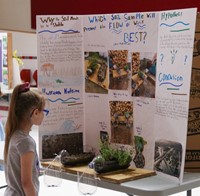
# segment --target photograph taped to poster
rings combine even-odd
[[[111,124],[111,142],[115,143],[126,144],[132,145],[133,143],[133,103],[131,102],[114,101],[110,101],[110,106]]]
[[[157,55],[156,53],[144,52],[146,53],[138,52],[133,52],[132,55],[132,75],[131,79],[132,92],[132,96],[140,96],[144,97],[155,98],[155,93],[156,73],[156,69]]]
[[[182,145],[179,143],[178,142],[165,140],[164,139],[162,140],[157,140],[155,143],[155,156],[154,169],[163,173],[179,178],[180,176],[182,160]]]
[[[88,93],[96,93],[107,94],[108,92],[108,77],[109,79],[108,70],[108,60],[107,53],[105,52],[85,52],[85,92]]]
[[[181,10],[174,10],[146,13],[128,13],[100,15],[93,15],[73,17],[67,16],[39,16],[38,20],[39,46],[39,63],[41,67],[39,75],[40,89],[50,88],[54,93],[61,89],[68,89],[65,94],[59,95],[44,93],[52,100],[65,100],[72,97],[78,98],[76,108],[70,106],[65,107],[63,102],[57,102],[58,105],[52,103],[47,106],[50,115],[54,114],[51,119],[55,119],[53,127],[50,117],[41,127],[41,132],[46,134],[49,129],[56,135],[63,130],[63,134],[76,134],[83,133],[84,142],[96,148],[102,131],[110,135],[111,142],[121,145],[134,145],[138,148],[131,163],[136,166],[151,169],[155,167],[158,171],[178,181],[182,181],[184,169],[184,162],[187,132],[188,106],[190,87],[190,76],[193,52],[193,41],[196,13],[196,8]],[[135,144],[135,136],[142,138],[145,142],[144,146],[140,149],[141,143]],[[75,33],[61,33],[60,29],[64,31],[72,30],[79,31]],[[94,63],[88,62],[89,58],[96,56]],[[43,30],[53,31],[52,35],[46,32],[39,33]],[[167,156],[162,158],[162,152],[166,152]],[[57,19],[64,26],[50,24],[58,24]],[[51,111],[51,107],[55,108],[55,113]],[[65,50],[69,44],[69,51]],[[58,114],[65,109],[62,115]],[[78,107],[83,111],[79,113]],[[93,86],[88,86],[89,81]],[[178,131],[176,125],[180,125]],[[161,142],[163,137],[166,141]],[[155,151],[156,156],[152,157]],[[178,165],[174,164],[175,159]],[[126,107],[130,109],[126,112]],[[75,130],[76,126],[80,128]],[[157,138],[157,144],[154,143]],[[58,117],[62,118],[61,122]],[[58,49],[56,53],[53,52]]]
[[[66,150],[69,154],[78,154],[83,152],[83,134],[81,133],[72,133],[70,134],[62,134],[44,135],[42,137],[42,159],[53,159],[57,153],[58,156],[60,154],[62,150]]]
[[[118,90],[128,90],[128,89],[130,85],[130,77],[131,71],[130,62],[128,62],[128,50],[110,50],[109,52],[108,50],[109,58],[109,70],[110,76],[109,85],[109,89]]]

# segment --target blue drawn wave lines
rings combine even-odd
[[[139,28],[136,29],[141,30],[145,29],[145,27],[141,28],[143,27]]]
[[[170,82],[163,82],[162,84],[161,82],[159,86],[163,85],[167,85],[168,84],[175,87],[180,87],[184,84],[183,83],[178,85],[177,83],[177,85]]]
[[[121,28],[120,30],[112,29],[112,33],[120,34],[122,32]]]
[[[144,29],[146,27],[145,23],[144,25],[137,24],[136,27],[140,30]]]
[[[179,21],[175,23],[170,25],[171,24],[162,23],[161,22],[160,27],[163,26],[165,26],[170,27],[175,26],[179,24],[181,24],[187,26],[191,23],[185,23],[181,21]]]
[[[69,98],[65,100],[64,100],[60,98],[54,100],[50,99],[47,99],[51,102],[58,102],[56,101],[66,102],[70,100],[75,100],[76,101],[80,99],[80,98],[71,97]]]
[[[77,33],[80,31],[76,31],[71,29],[66,31],[64,30],[55,30],[57,31],[44,30],[37,32],[40,33],[38,34],[47,32],[50,33],[56,33],[60,32],[65,33]]]

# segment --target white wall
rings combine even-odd
[[[20,56],[25,56],[29,57],[32,56],[37,57],[37,35],[34,33],[28,33],[16,32],[12,32],[12,45],[13,51],[16,50],[17,50],[17,55]],[[20,71],[22,69],[30,69],[31,71],[31,84],[32,84],[36,83],[33,80],[32,75],[37,68],[37,59],[23,59],[24,64],[20,67]]]
[[[35,32],[35,29],[32,29],[31,26],[31,1],[29,0],[0,0],[0,29],[3,30],[11,30],[29,32]]]
[[[22,56],[37,56],[37,35],[34,33],[30,33],[16,32],[12,32],[12,43],[13,51],[16,50],[17,50],[17,55]]]
[[[13,51],[17,49],[17,55],[20,56],[37,56],[37,41],[36,30],[31,28],[31,0],[0,0],[0,32],[12,32],[12,45]],[[32,73],[37,69],[37,59],[25,59],[23,60],[24,64],[20,69],[31,69],[31,75],[32,77]],[[35,83],[31,77],[31,83]]]
[[[17,49],[17,55],[20,56],[37,56],[37,40],[36,33],[35,35],[36,30],[31,28],[31,0],[0,0],[0,31],[5,31],[12,32],[13,43],[12,41],[13,51]],[[24,64],[23,68],[30,68],[33,72],[37,67],[37,60],[23,60]]]

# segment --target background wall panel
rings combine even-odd
[[[163,10],[179,9],[197,7],[199,12],[200,8],[200,1],[198,0],[169,0],[165,1],[161,0],[118,0],[83,0],[56,0],[58,1],[52,0],[31,0],[31,20],[32,28],[36,28],[36,15],[48,15],[61,14],[66,15],[93,14],[119,13],[130,12],[158,11]]]

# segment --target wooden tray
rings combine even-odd
[[[50,165],[54,167],[56,169],[60,169],[60,167],[63,171],[74,174],[77,174],[77,172],[83,173],[84,172],[88,174],[95,174],[102,180],[115,183],[120,183],[132,180],[140,179],[142,178],[151,176],[156,175],[156,173],[155,171],[137,168],[130,167],[127,169],[123,170],[119,170],[111,172],[100,174],[96,174],[96,172],[92,169],[90,169],[87,165],[70,167],[64,167],[61,163],[57,162],[43,162],[40,164],[44,167],[46,167]]]

